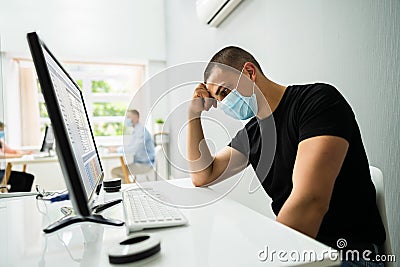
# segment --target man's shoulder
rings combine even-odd
[[[289,90],[289,94],[293,95],[306,96],[311,96],[316,94],[335,95],[341,95],[339,91],[333,85],[325,83],[314,83],[312,84],[306,84],[292,85],[288,87]]]
[[[316,83],[312,84],[296,85],[289,86],[290,90],[288,96],[288,102],[292,105],[294,104],[298,107],[302,107],[312,105],[317,105],[319,106],[324,105],[329,105],[335,103],[341,103],[347,105],[349,105],[345,98],[338,89],[334,86],[330,84],[324,83]]]
[[[293,105],[300,107],[321,101],[322,103],[335,102],[338,100],[342,101],[347,102],[339,91],[333,85],[325,83],[313,83],[311,84],[300,84],[292,85],[288,86],[285,98],[284,106]],[[259,120],[255,117],[251,118],[240,131],[252,132],[257,131],[261,124],[267,124],[273,117],[266,118]]]
[[[143,130],[145,127],[140,123],[139,123],[135,125],[134,129],[137,131],[143,131]]]
[[[299,97],[308,98],[318,96],[323,96],[335,98],[339,98],[344,99],[342,95],[338,89],[334,86],[330,84],[324,83],[312,83],[314,84],[294,85],[290,86],[290,92],[292,95],[296,95]]]
[[[137,127],[137,132],[141,134],[143,134],[147,136],[150,136],[151,138],[151,134],[150,133],[144,125],[140,123],[138,123],[136,127]]]

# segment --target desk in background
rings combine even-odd
[[[159,234],[161,241],[161,252],[150,258],[134,264],[130,266],[242,266],[290,266],[302,264],[301,266],[330,266],[339,265],[339,260],[331,260],[324,251],[330,251],[328,247],[300,233],[262,215],[226,197],[214,203],[200,208],[181,210],[189,220],[188,226],[148,230],[142,232]],[[0,266],[111,266],[108,261],[108,250],[126,238],[125,227],[114,227],[90,224],[75,225],[46,236],[41,230],[62,215],[58,208],[69,203],[63,202],[47,205],[31,196],[15,199],[0,199],[0,233],[1,237],[0,252]],[[298,252],[313,251],[322,258],[318,261],[308,262],[280,261],[277,254],[264,261],[259,261],[259,253],[267,247],[270,254],[274,251]],[[103,214],[108,217],[123,219],[123,212],[121,204],[106,210]],[[177,186],[188,187],[192,186],[190,179],[172,180]],[[209,194],[212,189],[204,188],[198,188],[200,194]],[[137,185],[124,185],[132,188]]]
[[[32,164],[37,164],[54,162],[58,162],[58,157],[56,156],[44,157],[34,157],[34,155],[26,155],[20,158],[14,158],[6,159],[5,161],[13,165],[22,165],[24,173],[26,171],[27,167],[27,165]],[[109,153],[105,154],[100,154],[101,159],[107,160],[108,159],[118,159],[122,160],[122,163],[124,161],[122,153]]]
[[[39,184],[47,190],[58,190],[66,187],[65,185],[62,173],[58,163],[58,156],[44,157],[36,157],[36,158],[31,155],[19,158],[1,159],[0,160],[5,169],[7,167],[10,171],[13,167],[17,167],[21,172],[30,171],[28,166],[32,166],[36,167],[36,165],[46,167],[46,171],[32,170],[35,175],[35,179],[34,184]],[[126,169],[125,177],[125,181],[129,181],[129,172],[124,163],[124,158],[122,153],[103,153],[105,154],[100,154],[105,172],[110,172],[111,167],[116,167],[117,164],[121,164],[122,167]],[[112,164],[107,164],[112,161]],[[105,176],[108,177],[108,174]]]

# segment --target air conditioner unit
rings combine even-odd
[[[243,0],[197,0],[196,5],[197,14],[199,19],[204,23],[211,26],[216,27],[239,5]]]

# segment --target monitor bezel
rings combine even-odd
[[[87,111],[82,92],[79,87],[49,49],[36,32],[27,33],[28,42],[39,81],[53,129],[54,136],[57,143],[56,151],[69,194],[75,213],[84,216],[88,216],[92,214],[91,206],[98,195],[104,178],[104,173],[90,122]],[[79,170],[67,132],[57,99],[44,54],[43,49],[47,52],[56,63],[78,89],[81,97],[94,145],[97,156],[100,164],[101,174],[93,191],[87,197]]]

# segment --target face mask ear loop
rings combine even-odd
[[[243,69],[245,68],[243,68],[240,73],[236,86],[236,87],[233,89],[237,91],[238,90],[238,86],[240,81],[240,79],[243,73]]]
[[[252,96],[255,95],[255,82],[253,82],[253,92]],[[259,188],[255,189],[258,190],[258,189]],[[254,113],[254,110],[253,111]]]

